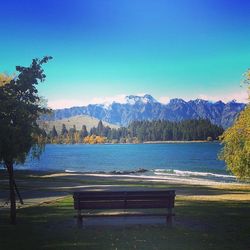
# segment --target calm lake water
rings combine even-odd
[[[45,151],[39,160],[29,160],[19,168],[26,169],[50,171],[69,171],[92,172],[102,171],[106,172],[117,171],[134,171],[141,168],[149,170],[145,175],[161,175],[193,177],[197,176],[201,178],[228,180],[233,179],[227,172],[223,161],[219,161],[217,156],[221,148],[219,143],[171,143],[167,144],[119,144],[111,145],[107,144],[103,145],[47,145]]]

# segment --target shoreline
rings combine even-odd
[[[46,143],[46,145],[132,145],[149,144],[181,144],[198,143],[220,143],[220,141],[216,140],[212,141],[202,140],[184,141],[183,141],[177,140],[179,141],[148,141],[135,143],[129,142],[128,143],[124,142],[125,143],[120,142],[114,143],[110,142],[98,143]]]
[[[85,172],[65,170],[66,171],[48,170],[36,170],[20,169],[16,169],[15,172],[16,177],[26,175],[32,178],[33,177],[51,178],[58,177],[79,177],[84,179],[89,177],[106,178],[110,178],[114,180],[122,180],[123,178],[126,180],[138,181],[161,182],[175,184],[205,185],[213,186],[216,185],[250,185],[250,182],[237,180],[234,176],[228,175],[227,178],[231,178],[235,180],[231,181],[227,181],[219,180],[220,177],[210,178],[203,178],[198,176],[200,175],[194,176],[187,176],[171,174],[172,173],[166,174],[161,174],[163,175],[157,174],[154,175],[150,174],[143,174],[151,171],[143,169],[141,169],[134,171],[113,171],[107,172],[101,171]],[[7,173],[5,169],[0,169],[0,174],[3,173],[2,176]]]
[[[19,168],[15,168],[15,173],[32,173],[40,175],[47,175],[52,174],[61,175],[90,175],[120,177],[131,177],[145,179],[150,179],[178,181],[179,183],[181,179],[181,181],[186,183],[194,181],[195,182],[206,183],[210,182],[217,183],[250,183],[246,179],[245,181],[239,180],[233,175],[228,172],[208,172],[176,169],[164,169],[158,168],[154,169],[140,168],[132,169],[128,170],[124,169],[98,170],[91,171],[86,169],[82,171],[78,169],[39,169]],[[0,173],[5,170],[0,168]]]
[[[174,143],[178,144],[181,143],[179,144],[184,143],[184,144],[187,143],[219,143],[219,141],[215,141],[199,140],[195,140],[191,141],[148,141],[141,143],[144,144],[168,144],[173,143],[174,145]]]

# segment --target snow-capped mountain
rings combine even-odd
[[[125,97],[126,103],[127,104],[133,105],[138,104],[156,103],[157,103],[159,102],[150,95],[146,94],[142,96],[130,95]]]
[[[205,119],[209,119],[212,123],[223,126],[225,128],[231,125],[240,111],[244,109],[245,104],[233,101],[226,103],[220,101],[213,103],[205,100],[199,99],[187,101],[177,98],[173,99],[172,98],[168,104],[163,104],[159,102],[149,94],[140,96],[138,95],[130,95],[125,97],[121,103],[116,102],[101,104],[89,104],[88,106],[80,107],[76,107],[54,110],[53,114],[49,116],[45,116],[41,119],[50,120],[55,120],[62,119],[79,115],[88,115],[107,122],[123,126],[128,125],[131,121],[138,120],[156,120],[160,119],[164,120],[177,121],[189,119],[197,119],[201,118]]]

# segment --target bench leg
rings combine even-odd
[[[173,223],[172,208],[168,208],[167,216],[166,217],[166,221],[167,225],[171,227]]]
[[[82,228],[83,224],[82,215],[81,214],[81,210],[78,210],[77,221],[77,226],[80,228]]]

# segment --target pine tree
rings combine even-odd
[[[101,120],[100,120],[98,124],[96,132],[97,134],[96,135],[104,136],[104,126]]]
[[[87,136],[88,136],[88,132],[86,126],[84,125],[82,125],[82,128],[80,132],[80,138],[82,143],[83,139],[84,138]]]
[[[65,124],[62,124],[61,135],[64,137],[66,137],[68,133],[68,131]]]
[[[54,138],[58,136],[58,134],[54,125],[50,133],[50,135],[53,139]]]

